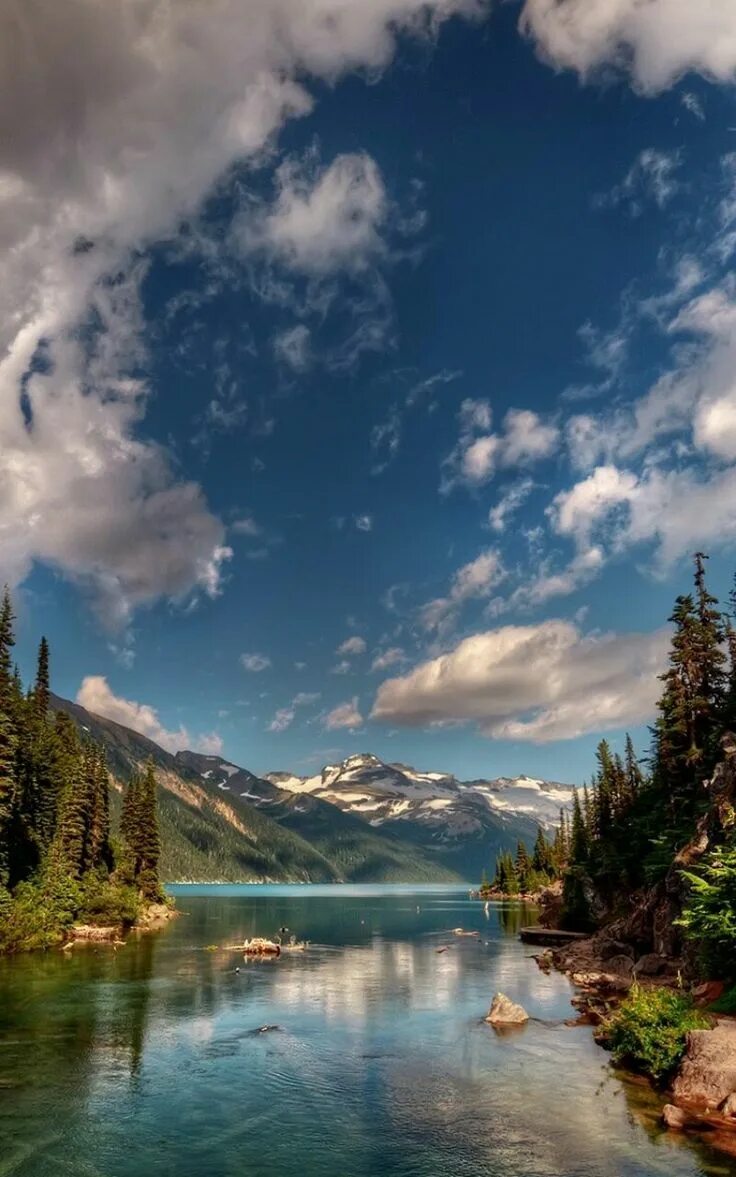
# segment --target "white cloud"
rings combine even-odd
[[[612,66],[630,73],[635,86],[646,93],[655,93],[669,87],[691,69],[717,81],[732,82],[736,77],[736,9],[731,0],[698,0],[697,4],[682,0],[586,0],[526,0],[520,25],[536,42],[540,54],[556,67],[575,69],[584,78],[605,66]]]
[[[676,151],[666,152],[647,147],[641,151],[624,179],[609,192],[596,198],[594,203],[599,207],[615,207],[625,203],[633,217],[642,214],[645,202],[654,202],[661,210],[674,197],[681,186],[674,176],[680,164],[680,154]]]
[[[536,412],[511,408],[505,415],[501,433],[491,433],[492,411],[488,401],[467,399],[461,405],[459,412],[459,438],[455,447],[442,463],[443,474],[439,490],[445,494],[459,483],[472,487],[478,487],[488,482],[499,468],[525,467],[550,456],[557,449],[560,431],[556,425],[544,423]]]
[[[373,528],[373,517],[369,514],[362,514],[354,516],[354,524],[356,529],[363,532],[370,532]]]
[[[305,324],[298,324],[274,336],[273,345],[275,353],[280,360],[294,371],[298,373],[304,372],[309,366],[312,358],[310,345],[311,337],[310,329]]]
[[[461,606],[466,602],[473,599],[481,599],[489,596],[491,591],[505,576],[505,572],[498,549],[486,549],[473,560],[463,566],[455,572],[448,595],[431,601],[422,607],[421,620],[425,629],[430,630],[445,628],[451,624]]]
[[[380,171],[374,160],[365,153],[341,154],[326,168],[314,168],[311,155],[305,160],[288,159],[276,171],[277,196],[273,208],[258,216],[246,211],[240,226],[241,241],[246,250],[264,250],[288,268],[319,277],[344,269],[363,270],[387,251],[381,230],[388,216],[388,200]]]
[[[246,671],[253,673],[259,673],[271,667],[271,659],[267,656],[261,653],[254,652],[252,653],[244,653],[240,655],[240,663]]]
[[[443,369],[430,376],[413,383],[402,401],[392,405],[384,421],[372,428],[370,439],[371,448],[380,455],[371,472],[375,475],[381,474],[398,454],[406,415],[420,404],[424,403],[430,412],[437,406],[436,394],[443,386],[453,382],[462,376],[462,371]],[[406,374],[402,371],[391,374],[392,379],[398,379]]]
[[[326,715],[323,722],[326,729],[331,730],[346,729],[355,729],[362,725],[363,719],[358,706],[358,700],[357,696],[348,701],[335,707]]]
[[[262,528],[256,521],[252,515],[247,515],[235,520],[230,526],[230,529],[233,533],[247,536],[251,538],[258,538],[262,533]]]
[[[354,635],[344,640],[337,648],[336,653],[339,656],[346,656],[350,657],[363,654],[367,650],[366,641],[358,635]]]
[[[293,707],[278,709],[268,726],[268,731],[275,732],[281,732],[287,729],[292,723],[295,717],[295,711]]]
[[[144,424],[149,388],[137,378],[145,358],[140,290],[146,268],[137,260],[150,244],[174,236],[182,220],[195,218],[204,201],[235,163],[259,159],[287,120],[308,114],[315,101],[306,88],[313,78],[332,85],[347,70],[366,70],[373,76],[389,65],[401,35],[431,36],[440,22],[456,14],[479,18],[487,7],[479,0],[382,0],[366,5],[337,0],[213,0],[171,4],[158,0],[68,0],[63,7],[45,4],[14,6],[0,18],[0,32],[8,58],[34,67],[5,70],[0,78],[0,254],[4,278],[0,295],[0,552],[3,576],[19,583],[38,560],[90,589],[106,622],[125,625],[133,610],[161,599],[220,592],[223,564],[229,557],[222,523],[210,512],[198,485],[181,481],[165,450],[145,437]],[[364,259],[377,250],[386,199],[376,166],[364,156],[346,156],[319,175],[312,194],[295,187],[299,176],[282,177],[284,201],[276,206],[270,226],[279,250],[300,265],[318,269],[340,258],[350,265],[349,248]],[[343,361],[372,342],[364,332],[349,342]],[[34,424],[27,428],[21,394],[24,381]],[[324,208],[332,208],[338,227],[327,223]]]
[[[377,653],[372,662],[371,667],[371,671],[382,671],[406,661],[406,656],[404,650],[399,647],[390,647],[384,651]]]
[[[309,706],[320,698],[319,692],[299,692],[293,699],[290,705],[277,710],[267,729],[272,732],[281,732],[287,729],[293,723],[298,708]]]
[[[193,737],[183,725],[176,731],[167,730],[162,724],[155,708],[117,696],[112,691],[104,676],[85,676],[77,693],[76,702],[90,712],[129,728],[145,736],[169,752],[192,749],[211,755],[220,755],[222,751],[222,740],[216,732]]]
[[[506,414],[504,420],[504,431],[501,443],[502,447],[501,464],[506,467],[523,466],[548,457],[556,450],[559,438],[559,432],[556,426],[544,423],[536,413],[529,410],[510,409]]]
[[[489,510],[488,521],[491,528],[497,532],[503,532],[509,520],[523,504],[535,486],[531,478],[526,478],[510,487],[494,507]]]
[[[353,669],[352,663],[346,659],[344,659],[331,668],[331,673],[337,675],[344,675],[350,673]]]
[[[582,634],[576,625],[562,620],[548,620],[537,625],[504,627],[467,637],[448,653],[420,665],[404,676],[387,680],[379,688],[371,715],[375,719],[411,726],[458,721],[474,721],[486,737],[542,743],[645,722],[653,716],[661,685],[656,677],[665,663],[669,637],[667,629],[648,634]]]

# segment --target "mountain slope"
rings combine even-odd
[[[213,795],[206,789],[198,775],[152,741],[114,722],[92,714],[77,704],[52,696],[52,707],[70,715],[81,730],[105,747],[113,784],[112,799],[113,817],[118,810],[122,785],[150,756],[156,768],[162,847],[161,873],[165,881],[188,879],[200,881],[336,881],[340,876],[336,867],[298,834],[282,827],[242,799]]]
[[[180,751],[175,758],[177,762],[197,772],[205,789],[233,798],[241,797],[284,827],[304,838],[333,864],[342,878],[354,881],[454,881],[465,877],[461,874],[418,847],[412,847],[391,831],[376,831],[360,817],[344,812],[338,807],[313,795],[280,788],[273,781],[261,778],[218,757]]]

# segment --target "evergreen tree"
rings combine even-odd
[[[14,710],[14,681],[11,654],[14,643],[13,626],[14,616],[9,591],[5,585],[0,612],[0,890],[10,883],[10,868],[11,850],[10,843],[16,788],[16,771],[17,735]]]
[[[532,859],[532,867],[535,872],[540,875],[544,875],[549,879],[554,878],[555,870],[553,850],[546,838],[541,826],[538,829],[535,841]]]
[[[515,862],[515,872],[519,887],[520,892],[527,892],[532,889],[532,866],[530,857],[525,843],[520,839],[517,844],[517,848]]]
[[[34,710],[39,719],[45,720],[48,714],[50,703],[49,647],[46,638],[42,636],[39,647],[36,678],[33,693]]]

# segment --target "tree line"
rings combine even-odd
[[[722,756],[721,742],[726,733],[736,731],[736,590],[730,594],[728,609],[722,610],[707,586],[704,553],[694,554],[694,591],[677,597],[670,621],[674,627],[666,670],[660,676],[662,689],[648,753],[639,759],[628,735],[623,756],[613,752],[605,739],[598,744],[593,778],[574,795],[563,881],[564,919],[569,927],[588,929],[617,912],[632,894],[655,886],[669,872],[678,851],[690,841],[710,802],[706,786]],[[736,973],[736,819],[694,874],[685,875],[691,887],[681,923],[690,938],[721,961],[721,971]]]
[[[25,690],[13,658],[15,613],[7,587],[0,606],[0,949],[43,946],[63,938],[65,928],[75,921],[133,922],[140,904],[163,898],[158,873],[160,850],[154,769],[151,763],[130,781],[125,791],[119,838],[114,837],[111,828],[109,775],[103,748],[79,732],[67,713],[51,710],[49,643],[43,637],[39,645],[35,681]]]
[[[484,871],[480,893],[499,893],[511,897],[537,892],[558,878],[566,857],[565,843],[567,836],[567,824],[563,811],[560,816],[560,824],[551,843],[547,840],[541,827],[539,827],[532,853],[522,839],[518,841],[515,855],[509,850],[502,851],[497,855],[493,880],[489,883]]]

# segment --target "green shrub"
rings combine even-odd
[[[729,843],[708,855],[698,873],[682,872],[690,885],[690,893],[681,918],[678,922],[685,930],[687,938],[695,942],[704,972],[729,982],[736,980],[736,842],[732,837]]]
[[[83,887],[81,902],[77,917],[77,922],[101,925],[132,925],[138,917],[140,905],[136,888],[91,875],[86,878]]]
[[[663,1081],[674,1071],[685,1051],[687,1034],[690,1030],[708,1028],[708,1019],[695,1008],[691,998],[685,993],[662,988],[645,988],[635,985],[627,998],[612,1016],[607,1025],[607,1041],[616,1062],[626,1064],[648,1075],[657,1082]]]

